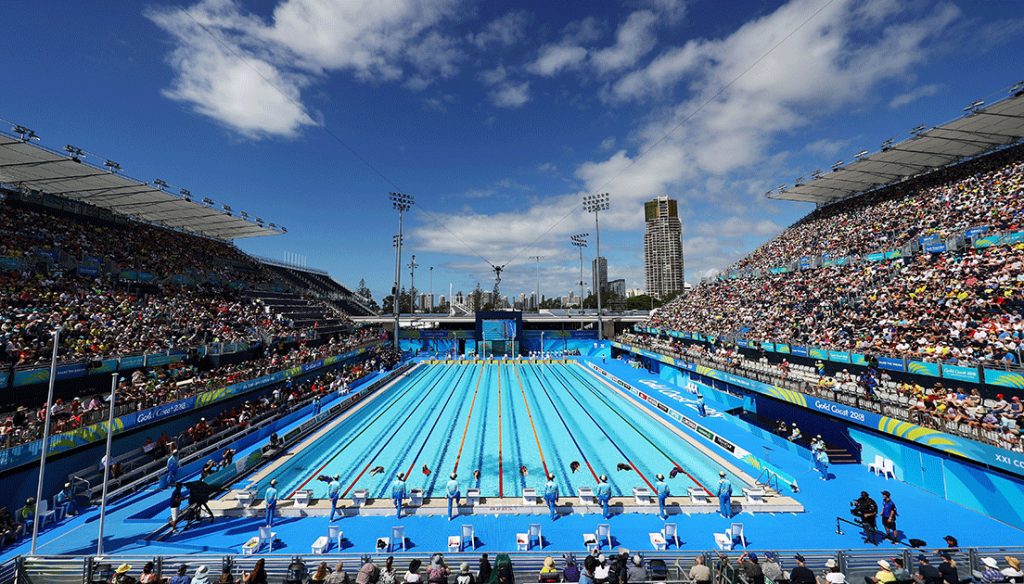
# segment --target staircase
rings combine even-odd
[[[845,448],[827,445],[825,450],[829,458],[830,464],[859,464],[860,460],[859,455]]]

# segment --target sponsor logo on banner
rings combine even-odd
[[[667,413],[669,412],[669,408],[659,402],[659,403],[656,404],[659,409],[664,412]]]
[[[735,452],[736,447],[730,442],[724,439],[719,436],[715,435],[714,438],[714,442],[731,453]]]
[[[697,426],[695,429],[697,433],[709,440],[714,440],[714,434],[708,430],[701,426]]]
[[[647,400],[647,395],[644,393],[639,391],[635,392],[638,394],[641,399]]]

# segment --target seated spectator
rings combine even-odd
[[[544,582],[548,583],[555,582],[559,582],[561,576],[559,571],[556,567],[553,557],[548,556],[544,559],[542,568],[539,573],[538,582]]]

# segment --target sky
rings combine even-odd
[[[540,288],[545,296],[565,294],[579,279],[579,256],[567,239],[573,233],[590,232],[585,279],[595,250],[593,217],[579,206],[585,193],[609,193],[611,209],[601,214],[601,253],[608,258],[610,279],[625,278],[628,288],[643,288],[643,201],[665,193],[681,201],[687,282],[714,275],[813,209],[809,204],[768,200],[764,192],[908,134],[910,128],[953,120],[974,99],[995,101],[1024,76],[1024,5],[1018,2],[941,0],[810,0],[770,1],[640,0],[585,2],[487,2],[467,0],[194,0],[184,2],[6,0],[0,4],[5,33],[0,119],[34,129],[44,145],[59,149],[68,143],[87,150],[92,163],[115,159],[129,176],[149,182],[157,178],[287,227],[288,234],[237,241],[246,252],[278,260],[297,256],[353,288],[363,277],[379,299],[392,287],[397,216],[387,197],[392,190],[414,195],[416,203],[405,219],[404,262],[416,254],[416,288],[438,294],[494,285],[490,265],[505,266],[501,290],[512,295]]]

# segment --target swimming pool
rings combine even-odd
[[[688,487],[715,485],[720,467],[713,459],[577,364],[504,363],[496,364],[420,365],[382,394],[303,449],[292,452],[278,468],[262,477],[257,486],[262,490],[270,479],[278,479],[278,490],[288,497],[301,488],[312,489],[315,498],[326,496],[327,484],[317,477],[340,475],[344,498],[357,489],[366,489],[373,498],[386,496],[397,472],[408,473],[407,488],[423,490],[426,496],[442,496],[449,474],[456,471],[462,488],[477,487],[485,497],[519,497],[527,486],[543,490],[546,473],[553,473],[563,495],[574,495],[579,487],[595,485],[597,476],[607,474],[614,496],[631,496],[633,487],[646,486],[653,489],[656,474],[677,475],[667,481],[675,494],[683,494]]]

